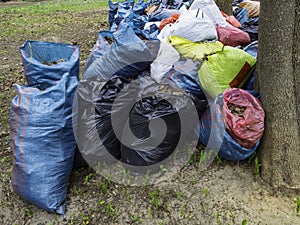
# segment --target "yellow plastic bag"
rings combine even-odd
[[[223,47],[222,43],[218,41],[214,42],[203,42],[200,44],[190,41],[187,39],[177,36],[169,36],[168,38],[168,42],[174,46],[175,48],[183,58],[190,58],[194,60],[202,60],[202,59],[205,54],[209,54],[213,52],[220,51],[221,51]]]
[[[168,40],[175,48],[183,58],[190,58],[194,60],[202,60],[203,62],[201,67],[198,72],[198,75],[202,86],[209,95],[214,99],[219,93],[223,93],[227,88],[234,87],[241,87],[247,78],[248,75],[251,71],[256,62],[256,58],[242,50],[228,46],[224,46],[219,42],[194,43],[188,40],[179,37],[171,36]]]

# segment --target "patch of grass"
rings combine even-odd
[[[208,196],[209,192],[209,189],[207,188],[204,189],[205,196]]]
[[[229,211],[229,217],[230,217],[233,224],[235,224],[235,216],[232,212],[231,208]]]
[[[218,211],[216,214],[216,222],[217,224],[221,224],[220,215],[220,213]]]
[[[160,165],[160,170],[163,172],[167,172],[168,170],[164,165]]]
[[[131,219],[134,223],[135,222],[141,223],[141,218],[137,215],[133,215],[132,217],[131,215]]]
[[[105,203],[105,201],[103,200],[99,200],[97,203],[97,209],[96,209],[98,212]]]
[[[220,167],[222,165],[222,161],[221,157],[217,154],[215,159],[218,167]]]
[[[256,152],[255,152],[249,157],[248,162],[249,163],[251,163],[253,160],[255,156],[256,158]]]
[[[75,185],[74,184],[73,191],[77,196],[82,196],[83,195],[83,191]]]
[[[4,164],[8,167],[11,167],[11,158],[7,156],[3,156],[5,157],[1,158],[0,162],[3,164]]]
[[[200,203],[199,209],[200,208],[202,212],[205,212],[205,208],[203,204],[204,203]]]
[[[184,216],[185,215],[188,204],[188,202],[186,202],[181,206],[180,211],[181,216]]]
[[[85,216],[85,214],[81,212],[80,215],[82,222],[83,225],[88,225],[90,222],[91,218],[87,216]]]
[[[98,1],[96,0],[81,1],[79,0],[62,0],[60,1],[40,1],[35,4],[33,4],[22,6],[16,6],[18,5],[0,8],[0,13],[30,13],[34,12],[36,14],[44,14],[57,11],[65,11],[80,12],[85,11],[92,10],[98,7],[101,8],[108,8],[108,2],[103,0]]]
[[[160,190],[158,189],[152,192],[150,192],[151,201],[157,211],[159,209],[161,201],[161,199],[160,199],[162,194]]]
[[[166,204],[165,209],[166,211],[170,212],[171,210],[170,204]]]
[[[89,174],[84,177],[84,182],[85,184],[89,183],[90,179],[91,177],[92,179],[93,174]]]
[[[108,203],[106,207],[105,206],[105,210],[104,210],[108,217],[111,217],[113,215],[113,211],[111,207],[111,203]]]
[[[183,192],[179,191],[177,193],[177,199],[179,200],[183,198]]]
[[[298,197],[296,197],[296,211],[298,217],[300,213],[300,198]]]
[[[109,185],[110,187],[111,181],[109,179],[105,179],[102,183],[101,188],[102,186],[102,190],[106,193],[108,193]]]
[[[243,219],[242,224],[243,225],[247,225],[248,223],[247,219]]]
[[[204,163],[204,166],[206,164],[207,154],[205,151],[201,151],[200,154],[199,165],[197,166],[201,167],[201,164]]]
[[[256,156],[254,163],[255,163],[254,166],[254,172],[255,176],[258,176],[260,171],[261,164],[260,164],[258,159]]]
[[[74,212],[72,212],[70,222],[69,220],[68,225],[75,225],[75,216]]]
[[[33,213],[34,212],[30,209],[26,208],[25,211],[25,216],[28,217],[32,217]]]
[[[194,185],[196,183],[195,178],[192,178],[191,180],[191,184]]]
[[[9,37],[17,35],[34,36],[40,37],[64,32],[66,26],[72,26],[72,24],[76,22],[73,17],[67,16],[62,16],[63,13],[74,14],[84,14],[84,12],[97,9],[108,9],[108,5],[107,1],[103,1],[91,0],[87,1],[73,0],[63,0],[61,1],[45,1],[23,6],[15,6],[0,8],[0,14],[3,14],[0,18],[0,37]],[[87,27],[91,25],[92,18],[86,18],[84,21]],[[99,18],[99,24],[100,22],[100,16]]]

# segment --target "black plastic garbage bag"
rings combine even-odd
[[[74,157],[73,169],[74,171],[80,169],[80,168],[84,168],[88,167],[88,164],[82,155],[77,145],[76,145]]]
[[[180,123],[177,123],[180,119],[175,108],[166,100],[153,97],[148,97],[136,103],[130,114],[129,125],[133,133],[140,141],[140,143],[136,143],[132,139],[132,145],[136,147],[140,145],[144,147],[138,151],[128,148],[123,145],[121,150],[122,159],[125,163],[137,166],[141,166],[150,165],[162,161],[174,151],[178,143],[180,136]],[[164,130],[159,129],[158,123],[160,122],[159,119],[163,119],[167,126],[167,132],[165,137],[161,144],[160,144],[153,150],[153,143],[155,143],[155,139],[159,139],[164,134]],[[151,133],[149,126],[150,120],[154,128]],[[123,134],[126,135],[126,129]]]
[[[97,166],[97,162],[104,163],[112,163],[116,160],[120,160],[120,141],[117,137],[121,135],[126,120],[118,116],[118,115],[123,113],[123,111],[129,111],[127,102],[134,102],[137,95],[135,89],[130,89],[125,91],[120,94],[121,89],[126,89],[126,86],[131,82],[123,77],[115,77],[105,82],[94,77],[88,80],[81,80],[77,90],[77,93],[74,106],[75,115],[74,119],[75,125],[75,134],[78,147],[83,158],[92,166]],[[113,106],[116,97],[122,95],[124,102],[119,102],[114,109]],[[113,128],[111,117],[112,112],[118,119],[114,124]],[[119,131],[119,135],[115,134]]]
[[[259,18],[260,17],[254,17],[252,18],[251,18],[247,21],[243,23],[239,29],[240,29],[248,33],[250,37],[252,43],[253,42],[258,40]]]
[[[122,162],[134,166],[148,166],[161,163],[166,160],[177,148],[187,152],[187,147],[182,145],[186,144],[189,137],[197,137],[196,130],[198,124],[195,119],[198,118],[197,112],[190,96],[180,89],[170,86],[170,84],[157,84],[150,76],[144,80],[143,87],[138,100],[130,111],[128,125],[124,127],[122,136],[121,157]]]
[[[77,122],[75,128],[76,139],[80,152],[86,161],[94,168],[102,168],[97,165],[105,165],[105,168],[112,168],[120,164],[127,166],[146,166],[155,164],[165,160],[169,155],[174,153],[174,150],[181,149],[181,154],[177,154],[182,158],[186,157],[188,148],[186,146],[192,143],[196,146],[198,139],[198,128],[199,120],[198,113],[190,96],[176,86],[173,87],[169,84],[158,84],[152,78],[147,76],[130,82],[125,77],[114,77],[106,82],[103,82],[95,77],[88,80],[82,80],[77,90],[77,95],[75,107],[77,112],[75,119]]]

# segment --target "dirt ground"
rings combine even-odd
[[[157,184],[144,187],[132,187],[111,182],[100,176],[90,169],[84,167],[72,172],[68,188],[66,213],[64,216],[48,213],[23,200],[14,193],[11,188],[10,177],[12,161],[12,155],[9,145],[9,109],[12,98],[15,94],[12,83],[25,84],[22,64],[18,48],[26,39],[72,43],[77,43],[80,48],[81,69],[97,37],[97,32],[107,28],[107,10],[98,9],[82,12],[58,12],[52,16],[60,18],[64,16],[70,18],[63,26],[53,24],[56,28],[48,28],[44,34],[34,32],[36,27],[20,27],[28,31],[14,35],[7,35],[9,28],[14,26],[14,18],[31,19],[17,12],[1,13],[0,20],[6,24],[0,33],[0,108],[1,118],[0,139],[0,223],[6,225],[15,224],[19,225],[28,224],[117,224],[222,224],[242,224],[295,225],[300,224],[300,218],[296,212],[296,194],[284,194],[274,191],[258,177],[254,173],[254,160],[241,162],[215,161],[205,170],[199,170],[197,162],[188,163],[181,171],[166,181]],[[0,3],[0,7],[7,7],[6,3]],[[16,4],[35,4],[35,3],[17,3]],[[43,26],[43,24],[37,24],[34,26]]]

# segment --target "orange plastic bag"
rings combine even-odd
[[[224,91],[223,96],[223,100],[224,104],[222,110],[223,117],[225,126],[227,131],[231,136],[235,140],[243,147],[249,149],[253,148],[263,135],[264,127],[264,123],[265,113],[259,100],[252,95],[248,92],[244,90],[236,88],[229,88]]]
[[[180,15],[181,14],[174,14],[168,18],[162,20],[160,25],[159,28],[160,31],[168,24],[172,23],[173,24],[177,21]]]
[[[240,22],[233,16],[231,16],[233,15],[229,16],[225,13],[222,11],[221,12],[222,16],[226,19],[226,23],[227,22],[232,25],[232,26],[237,28],[241,26]]]

